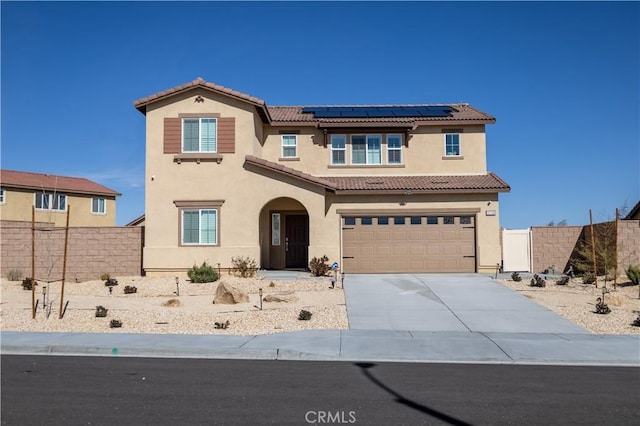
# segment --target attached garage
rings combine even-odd
[[[468,214],[452,214],[440,215],[430,214],[399,215],[346,215],[342,217],[342,237],[343,271],[347,273],[419,273],[476,272],[476,248],[475,215]]]

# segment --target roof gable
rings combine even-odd
[[[121,193],[84,178],[26,172],[7,170],[0,170],[0,185],[4,188],[16,188],[54,191],[92,195],[121,196]]]

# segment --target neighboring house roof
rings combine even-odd
[[[84,178],[72,177],[19,171],[5,170],[0,170],[0,185],[4,188],[14,188],[43,190],[65,192],[93,195],[120,196],[120,193],[104,186]]]
[[[370,194],[389,193],[405,193],[409,191],[414,193],[482,193],[509,192],[511,187],[496,175],[492,173],[480,175],[460,175],[438,176],[419,175],[397,176],[327,176],[321,177],[315,176],[253,156],[247,155],[245,159],[246,163],[320,186],[337,193],[366,193]]]
[[[346,124],[350,127],[364,127],[373,125],[378,126],[382,124],[391,127],[406,127],[415,128],[421,125],[427,125],[435,123],[453,125],[475,123],[480,124],[495,123],[495,118],[465,103],[449,104],[412,104],[390,105],[341,105],[319,106],[267,106],[264,100],[214,83],[208,82],[199,77],[192,81],[134,101],[134,105],[141,113],[146,114],[147,106],[158,101],[199,88],[233,98],[254,105],[263,122],[275,126],[290,126],[339,127]],[[442,107],[444,106],[452,108],[451,114],[446,116],[432,117],[419,116],[411,117],[398,117],[394,116],[384,117],[349,118],[345,117],[335,118],[318,118],[311,112],[302,112],[304,108],[347,107],[387,108],[424,107]]]
[[[640,200],[631,210],[624,219],[626,220],[639,219],[640,219]]]
[[[145,214],[143,214],[124,225],[127,227],[136,226],[140,226],[144,224],[145,220]]]

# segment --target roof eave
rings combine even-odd
[[[348,190],[335,190],[336,195],[401,195],[432,194],[459,194],[480,193],[493,194],[501,192],[509,192],[511,188],[502,188],[498,189],[494,188],[488,189],[435,189],[431,190],[421,189],[419,190],[407,188],[407,189],[382,190],[370,189]]]
[[[2,188],[13,188],[20,189],[37,190],[54,191],[60,193],[70,194],[93,195],[99,195],[116,197],[117,196],[121,196],[122,194],[118,192],[98,191],[88,191],[72,189],[63,188],[57,187],[58,188],[40,186],[28,185],[15,184],[7,183],[2,183]]]

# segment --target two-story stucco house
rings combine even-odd
[[[498,195],[511,189],[498,176],[487,171],[485,125],[495,123],[495,118],[467,104],[340,106],[268,106],[263,100],[199,79],[133,102],[136,108],[146,116],[146,177],[144,270],[150,275],[184,270],[203,261],[229,268],[232,256],[250,256],[266,269],[306,268],[311,258],[327,255],[331,264],[337,260],[345,273],[424,272],[492,272],[501,259]]]
[[[1,220],[24,221],[31,221],[35,205],[35,221],[52,223],[56,226],[65,226],[68,208],[72,206],[69,216],[69,226],[115,226],[116,218],[116,198],[120,193],[90,180],[83,178],[8,170],[0,170],[0,216]]]

